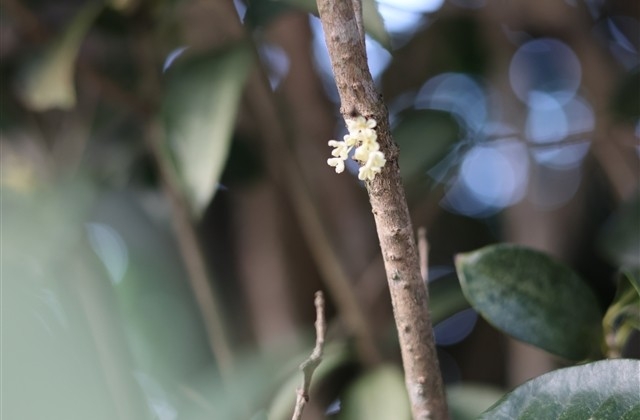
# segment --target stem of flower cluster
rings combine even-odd
[[[432,419],[443,420],[448,418],[444,389],[438,362],[428,306],[428,291],[421,274],[418,254],[398,164],[398,149],[391,136],[386,105],[377,91],[368,68],[364,46],[359,38],[361,30],[358,26],[351,0],[317,0],[318,8],[337,86],[342,103],[341,110],[346,120],[353,110],[364,117],[374,119],[377,123],[376,129],[381,150],[387,161],[380,174],[366,184],[383,256],[400,344],[406,385],[411,403],[414,419]]]

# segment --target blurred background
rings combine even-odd
[[[326,142],[346,134],[320,23],[312,0],[139,0],[83,1],[1,0],[0,5],[0,115],[2,242],[2,414],[8,419],[230,419],[289,418],[300,376],[296,368],[313,347],[314,291],[323,289],[327,297],[328,343],[307,414],[311,418],[407,418],[395,329],[373,218],[355,165],[339,176],[325,163],[331,152]],[[505,390],[562,365],[564,361],[505,337],[469,309],[457,286],[453,256],[491,243],[514,242],[542,250],[572,266],[595,290],[604,310],[613,298],[617,266],[637,261],[640,116],[640,3],[626,0],[503,1],[497,0],[363,0],[369,67],[389,109],[414,228],[426,227],[430,251],[429,275],[441,367],[452,399],[465,389],[465,402],[475,398],[488,406]],[[389,401],[390,417],[357,417],[341,407],[342,400],[371,401],[372,396]]]

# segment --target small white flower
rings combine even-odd
[[[335,169],[336,173],[341,173],[344,171],[345,167],[344,160],[338,157],[334,158],[329,158],[327,161],[328,165],[336,168]]]
[[[360,168],[358,177],[362,180],[373,180],[376,174],[380,173],[382,168],[386,162],[383,152],[375,151],[369,154],[368,159],[364,166]]]
[[[376,121],[373,119],[366,119],[362,116],[359,116],[354,119],[346,120],[347,127],[350,133],[353,134],[359,131],[363,131],[369,129],[373,129],[376,125]]]
[[[331,152],[332,156],[341,158],[342,160],[346,160],[348,157],[349,152],[351,148],[345,142],[341,142],[334,140],[330,140],[328,143],[329,146],[334,147],[334,150]]]
[[[383,153],[377,150],[376,151],[372,151],[366,164],[372,167],[380,169],[386,164],[386,160]]]
[[[379,144],[376,142],[363,142],[361,146],[356,149],[354,155],[354,159],[363,162],[368,162],[371,153],[375,152],[379,150]]]
[[[361,167],[359,170],[358,178],[363,181],[369,180],[373,180],[375,176],[375,173],[369,168],[365,167]]]
[[[334,157],[327,160],[327,162],[330,166],[335,167],[336,172],[340,173],[344,171],[345,165],[344,161],[347,159],[352,148],[356,147],[353,158],[364,164],[359,170],[358,178],[362,180],[373,180],[376,174],[380,173],[382,168],[385,164],[386,160],[383,153],[379,151],[380,146],[377,140],[377,134],[375,130],[376,122],[374,119],[366,119],[362,115],[354,119],[346,120],[349,134],[345,135],[342,142],[334,140],[329,140],[328,145],[334,148],[331,153]]]
[[[358,137],[350,134],[346,134],[343,138],[345,144],[351,147],[357,145],[358,141]]]

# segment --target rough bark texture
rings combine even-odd
[[[318,6],[336,82],[342,103],[341,112],[348,119],[354,112],[377,121],[378,140],[387,160],[385,167],[367,187],[384,261],[400,343],[406,383],[414,419],[448,419],[445,396],[437,358],[428,305],[428,293],[421,276],[418,255],[398,164],[398,149],[391,137],[386,106],[376,90],[368,68],[364,47],[360,41],[359,32],[352,5],[348,0],[318,0]]]

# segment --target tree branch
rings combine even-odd
[[[222,379],[229,380],[233,369],[234,359],[223,318],[218,296],[209,277],[204,256],[202,252],[186,201],[177,182],[176,175],[162,150],[162,129],[157,121],[152,120],[147,123],[144,139],[158,167],[166,196],[170,203],[172,211],[171,216],[174,231],[180,252],[188,274],[188,279],[201,315],[203,320],[209,346],[217,363]]]
[[[322,360],[325,339],[326,325],[324,310],[325,304],[323,294],[320,290],[315,294],[316,320],[315,324],[316,334],[316,343],[312,354],[300,365],[300,369],[303,373],[303,385],[298,389],[294,413],[291,420],[297,420],[301,419],[304,408],[309,399],[309,391],[313,374],[316,368],[318,367]]]
[[[405,380],[415,419],[448,419],[445,395],[436,352],[428,305],[428,292],[420,271],[419,260],[398,165],[398,149],[391,136],[387,109],[376,89],[368,68],[364,47],[361,43],[352,5],[348,0],[317,0],[321,20],[336,82],[342,103],[341,110],[346,119],[354,110],[359,114],[376,120],[378,141],[387,161],[381,173],[366,184],[382,251],[400,344],[405,375]]]

